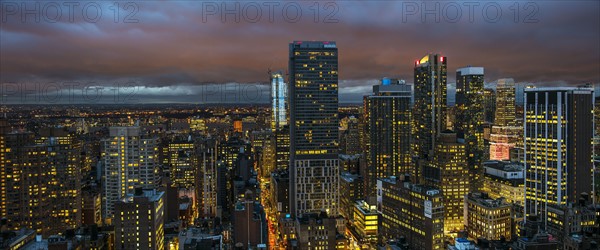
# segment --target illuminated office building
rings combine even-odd
[[[170,141],[165,149],[167,152],[167,165],[170,170],[170,179],[174,186],[181,188],[192,189],[195,184],[197,166],[197,162],[194,145],[192,138],[182,138],[176,137]]]
[[[454,124],[454,130],[457,134],[458,138],[463,138],[465,142],[467,162],[469,171],[470,183],[470,190],[473,192],[479,191],[482,186],[483,169],[482,167],[484,144],[483,133],[484,113],[485,109],[484,104],[484,67],[468,67],[456,69],[456,103],[455,107],[456,113],[456,118]]]
[[[490,160],[510,160],[510,152],[516,145],[522,130],[518,125],[516,121],[515,98],[515,85],[514,80],[509,78],[510,79],[501,79],[497,80],[496,95],[497,97],[495,118],[490,137]]]
[[[435,147],[435,141],[438,135],[446,129],[447,105],[447,58],[437,54],[428,54],[421,59],[415,62],[414,75],[414,101],[413,116],[414,146],[414,153],[421,159],[428,159],[431,155]]]
[[[119,201],[116,202],[114,207],[115,211],[114,221],[115,233],[115,249],[121,250],[128,249],[137,249],[160,250],[164,249],[164,192],[158,192],[154,190],[144,190],[138,189],[134,194],[130,194]]]
[[[370,244],[374,246],[376,244],[378,236],[378,227],[379,215],[375,204],[370,204],[363,200],[357,200],[354,205],[353,224],[352,228],[356,234],[359,242],[363,244]]]
[[[338,149],[339,151],[338,134],[339,119],[338,112],[338,51],[335,42],[297,41],[289,44],[289,68],[290,78],[289,85],[290,129],[290,207],[293,215],[298,216],[307,213],[320,213],[324,210],[330,216],[337,216],[339,207],[339,194],[338,190],[339,168]]]
[[[444,234],[450,234],[462,230],[463,226],[463,219],[464,215],[463,210],[464,196],[469,193],[469,170],[467,167],[467,160],[465,155],[466,147],[464,143],[458,139],[455,133],[449,132],[444,132],[439,135],[437,144],[435,146],[433,159],[428,166],[424,168],[423,173],[424,184],[435,187],[442,192],[445,212],[444,221]]]
[[[583,193],[592,194],[592,151],[594,91],[589,88],[556,87],[558,88],[527,88],[524,92],[525,103],[524,110],[525,117],[524,130],[525,186],[526,193],[525,204],[525,215],[539,215],[542,230],[546,228],[548,219],[548,207],[555,205],[565,205],[569,202],[576,203],[581,198]]]
[[[158,139],[154,138],[143,138],[139,127],[111,127],[109,130],[109,138],[103,140],[102,160],[104,167],[104,192],[103,203],[104,214],[103,218],[110,224],[110,220],[113,216],[114,208],[114,204],[128,195],[133,194],[136,187],[148,188],[149,189],[156,188],[159,180],[158,169]]]
[[[270,74],[271,88],[271,104],[272,108],[271,121],[271,126],[275,139],[275,169],[289,169],[290,139],[290,135],[289,131],[290,127],[288,113],[289,115],[288,98],[288,87],[284,81],[284,74],[281,71]]]
[[[306,214],[301,218],[296,219],[295,224],[295,229],[297,233],[297,237],[296,239],[297,245],[294,249],[304,250],[321,249],[337,249],[337,237],[336,219],[328,216],[325,212],[321,213],[314,213]]]
[[[358,155],[362,153],[360,146],[359,127],[359,122],[357,118],[352,116],[347,119],[347,128],[344,130],[342,130],[342,134],[340,140],[340,150],[341,154],[348,155]]]
[[[205,119],[198,118],[194,117],[195,118],[190,118],[189,122],[190,126],[190,130],[193,132],[199,132],[203,133],[206,132],[207,128]]]
[[[468,238],[475,240],[481,239],[492,240],[499,240],[503,238],[507,240],[511,240],[511,205],[501,198],[499,199],[492,199],[485,193],[469,193],[465,198],[464,208],[466,213],[465,224],[467,228]]]
[[[376,189],[377,178],[385,178],[391,176],[398,176],[407,173],[413,174],[411,146],[411,101],[412,93],[411,86],[395,79],[384,78],[380,85],[373,86],[373,94],[364,98],[364,104],[368,109],[368,120],[366,123],[370,141],[366,150],[367,158],[367,195],[374,196]]]
[[[196,178],[196,196],[197,208],[199,213],[199,217],[204,219],[213,218],[217,216],[220,216],[217,204],[218,188],[218,178],[219,178],[217,170],[218,165],[217,160],[217,140],[212,138],[200,138],[195,141],[196,156],[198,163],[198,172]]]
[[[364,186],[363,180],[361,175],[353,174],[346,172],[342,172],[340,178],[340,213],[346,220],[351,221],[353,217],[353,212],[356,201],[362,199],[364,195]]]
[[[495,199],[504,198],[507,202],[516,204],[521,207],[524,206],[525,191],[524,184],[524,169],[522,163],[495,161],[487,161],[483,163],[484,169],[484,182],[482,190],[489,195],[490,198]]]
[[[381,216],[380,220],[379,233],[381,238],[384,242],[388,240],[398,239],[398,237],[404,237],[409,245],[409,249],[444,249],[444,206],[442,194],[438,189],[428,186],[414,184],[410,182],[408,176],[400,176],[400,179],[393,177],[382,179],[378,179],[378,194],[377,198],[380,208],[380,212]]]

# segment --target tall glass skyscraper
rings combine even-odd
[[[515,147],[522,129],[523,128],[517,126],[516,118],[515,99],[515,85],[514,80],[509,78],[510,79],[501,79],[497,80],[497,85],[496,90],[497,96],[496,111],[494,123],[490,137],[490,160],[510,160],[510,150]]]
[[[325,211],[331,216],[337,215],[339,206],[338,187],[339,172],[338,147],[338,128],[339,124],[338,107],[338,51],[335,42],[295,41],[289,45],[289,75],[290,139],[290,208],[293,215],[298,216],[304,214]]]
[[[428,54],[421,59],[415,62],[414,75],[414,95],[413,128],[415,137],[414,150],[415,154],[421,159],[425,159],[430,158],[434,148],[437,135],[446,129],[447,105],[447,58],[437,54]]]
[[[288,116],[289,112],[288,107],[288,87],[284,81],[284,77],[283,72],[280,71],[276,72],[270,73],[271,89],[271,103],[272,107],[271,124],[271,128],[274,135],[274,145],[276,154],[275,161],[275,165],[276,169],[287,169],[289,166],[289,148],[290,144],[289,133],[289,121]]]
[[[538,215],[543,223],[542,228],[545,230],[549,215],[547,208],[550,205],[565,205],[569,203],[576,203],[584,192],[588,194],[592,193],[592,142],[594,122],[593,117],[594,97],[593,90],[589,88],[558,87],[556,88],[527,88],[524,92],[525,105],[524,110],[524,135],[525,183],[525,215]]]
[[[287,111],[286,107],[287,105],[286,101],[287,93],[287,86],[285,85],[284,78],[282,72],[274,72],[270,74],[271,78],[271,92],[272,108],[271,127],[274,133],[278,129],[280,129],[287,124]]]
[[[368,168],[367,175],[367,196],[374,196],[376,191],[377,178],[386,178],[392,176],[398,176],[406,174],[413,174],[412,162],[411,139],[411,103],[412,93],[411,86],[400,82],[395,79],[384,78],[381,85],[377,85],[373,86],[373,94],[364,98],[364,106],[368,114],[366,124],[369,135],[369,141],[366,155]]]
[[[482,165],[484,150],[483,128],[484,118],[484,67],[473,67],[470,66],[457,69],[456,74],[456,119],[454,129],[458,137],[464,139],[466,148],[466,153],[471,187],[470,190],[474,192],[478,191],[482,187],[483,170]]]

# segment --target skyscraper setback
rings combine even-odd
[[[524,126],[525,179],[525,215],[537,215],[543,223],[542,228],[546,228],[548,217],[547,207],[551,205],[565,205],[578,202],[581,197],[582,193],[590,194],[592,190],[592,153],[593,119],[594,93],[592,89],[586,88],[529,88],[524,90],[525,105],[524,109],[525,117]]]
[[[484,145],[483,136],[484,110],[484,67],[469,67],[459,68],[456,72],[456,112],[455,131],[458,137],[464,139],[466,148],[466,154],[471,187],[472,192],[478,190],[482,187],[482,180],[483,170],[482,166]]]
[[[318,213],[325,211],[330,215],[337,215],[339,205],[338,188],[339,170],[338,147],[338,128],[339,124],[338,107],[338,51],[335,42],[295,41],[289,45],[289,77],[290,136],[290,208],[293,215],[297,216],[309,213]]]
[[[377,85],[373,86],[373,94],[364,98],[364,105],[365,109],[369,115],[366,124],[369,135],[369,141],[367,151],[367,164],[369,171],[367,171],[367,195],[375,196],[377,178],[386,178],[392,176],[399,176],[405,174],[414,174],[412,169],[411,140],[411,101],[412,93],[411,86],[403,83],[395,79],[384,78],[381,85]]]
[[[447,105],[447,58],[437,54],[428,54],[421,59],[415,62],[414,75],[414,98],[413,121],[413,129],[415,141],[414,146],[414,153],[421,159],[426,159],[430,157],[433,151],[437,135],[446,129]]]

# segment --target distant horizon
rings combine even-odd
[[[149,1],[127,3],[93,2],[102,15],[80,14],[84,4],[74,5],[76,16],[68,17],[69,7],[40,1],[39,13],[23,15],[35,7],[33,0],[20,3],[4,2],[0,31],[0,93],[9,96],[15,91],[12,85],[20,85],[24,92],[48,92],[54,90],[68,90],[72,85],[110,88],[121,85],[138,87],[137,96],[147,98],[144,102],[194,102],[190,97],[208,85],[268,85],[268,70],[288,72],[288,44],[294,41],[307,40],[335,41],[339,50],[340,101],[361,102],[361,96],[369,93],[371,85],[386,76],[413,81],[413,62],[430,53],[440,53],[448,60],[447,83],[454,84],[456,69],[470,65],[484,68],[488,84],[500,78],[512,77],[518,82],[558,86],[574,86],[586,83],[600,86],[600,26],[600,1],[580,1],[497,2],[476,3],[473,17],[463,4],[452,2],[409,2],[401,1],[381,2],[343,1],[312,5],[308,2],[289,2],[284,5],[297,7],[303,14],[296,17],[279,3],[272,14],[265,9],[255,18],[243,6],[265,7],[253,2],[240,2],[239,13],[223,14],[223,8],[232,9],[235,2],[204,2],[182,1],[171,2]],[[494,16],[482,10],[492,3],[503,15]],[[54,16],[48,8],[57,8],[63,14]],[[452,15],[448,9],[462,10],[462,15]],[[407,11],[407,5],[418,8],[416,13]],[[440,12],[419,12],[434,7]],[[514,13],[514,7],[519,7],[522,11]],[[36,84],[49,88],[40,90]],[[114,8],[122,10],[117,16]]]

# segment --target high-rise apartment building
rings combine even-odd
[[[195,185],[195,179],[197,175],[197,160],[195,152],[194,143],[193,139],[190,137],[182,138],[184,137],[175,137],[170,140],[167,146],[163,149],[167,151],[166,158],[170,174],[171,181],[176,187],[181,188],[192,189]]]
[[[52,214],[51,193],[51,187],[56,178],[55,173],[47,170],[48,162],[48,154],[47,147],[41,144],[35,144],[34,138],[34,134],[29,132],[11,132],[7,123],[0,123],[0,127],[2,140],[2,174],[0,177],[2,186],[1,193],[1,213],[6,222],[7,229],[16,230],[23,228],[30,228],[36,230],[37,233],[47,237],[52,234],[51,230],[56,226],[61,225],[52,225],[52,220],[50,216]]]
[[[522,128],[518,126],[516,119],[515,100],[515,85],[514,80],[509,78],[510,79],[501,79],[497,80],[496,95],[497,97],[495,118],[490,137],[490,160],[510,160],[510,152],[516,145],[519,138],[519,134],[522,134]]]
[[[114,204],[134,192],[137,187],[152,189],[156,188],[159,180],[158,169],[158,138],[144,138],[139,127],[111,127],[109,130],[109,138],[103,140],[102,159],[104,167],[104,192],[103,203],[104,217],[109,224],[114,212]]]
[[[408,173],[413,175],[411,143],[411,103],[412,93],[411,86],[399,81],[395,79],[384,78],[380,85],[373,86],[373,94],[364,98],[365,106],[369,115],[366,124],[369,135],[368,149],[366,150],[367,158],[367,193],[368,196],[375,196],[377,178],[385,178],[391,176],[399,176]]]
[[[527,88],[524,92],[524,112],[525,116],[524,123],[525,192],[525,212],[526,216],[537,215],[542,223],[540,228],[545,229],[549,220],[547,208],[551,205],[565,205],[569,202],[576,203],[583,193],[592,194],[592,153],[593,122],[594,90],[589,88],[558,87],[556,88]]]
[[[338,51],[335,42],[297,41],[289,44],[289,75],[290,139],[290,207],[293,215],[298,216],[307,213],[320,213],[324,210],[330,216],[337,216],[339,204],[338,181],[339,177],[338,140],[338,128],[339,124],[338,107]]]
[[[115,241],[114,243],[115,249],[137,249],[160,250],[164,249],[164,192],[158,192],[154,190],[145,190],[137,189],[135,193],[130,194],[114,204],[115,214],[114,218],[115,234]]]
[[[52,223],[51,233],[56,234],[63,233],[68,229],[76,229],[82,224],[82,187],[81,183],[82,177],[82,150],[80,142],[73,133],[69,133],[65,128],[43,128],[39,130],[39,135],[36,139],[37,144],[43,145],[47,147],[46,171],[48,172],[48,182],[49,194],[51,203],[50,216]]]
[[[456,118],[454,124],[454,129],[458,137],[464,139],[466,148],[466,154],[470,180],[471,190],[473,192],[479,191],[483,184],[482,180],[483,174],[482,162],[484,153],[483,124],[485,120],[484,115],[485,108],[484,105],[484,67],[468,67],[456,69],[456,103],[455,107],[456,113]]]
[[[426,159],[430,157],[435,147],[435,141],[437,137],[442,131],[446,130],[447,104],[447,58],[437,54],[428,54],[421,59],[415,62],[414,75],[414,101],[413,116],[414,146],[414,153],[421,159]]]

